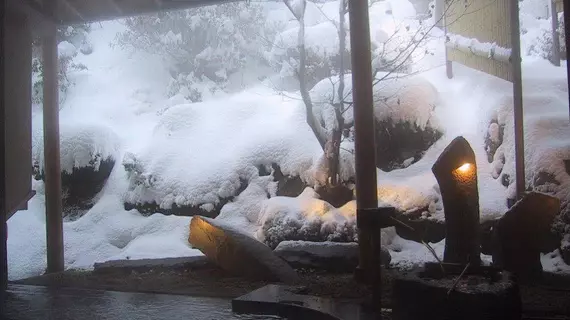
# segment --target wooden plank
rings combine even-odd
[[[512,48],[510,33],[511,24],[509,15],[512,0],[447,0],[447,7],[445,17],[447,31],[452,34],[460,35],[466,38],[474,38],[483,43],[494,43],[503,48]],[[511,82],[513,78],[510,63],[501,61],[488,59],[479,55],[475,55],[467,53],[448,47],[446,50],[449,61],[454,61],[483,72],[499,77]]]
[[[59,111],[58,90],[58,79],[57,75],[58,65],[58,55],[57,50],[56,27],[52,26],[42,38],[43,72],[43,115],[44,137],[44,156],[46,211],[47,260],[47,272],[51,273],[63,271],[64,267],[63,236],[61,172],[60,163]],[[55,8],[55,3],[51,1],[47,1],[45,7],[48,12],[52,12]]]

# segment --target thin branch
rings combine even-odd
[[[455,289],[458,284],[460,280],[463,276],[470,266],[470,262],[468,262],[465,267],[461,273],[457,278],[452,286],[448,291],[447,293],[448,297],[454,289]]]

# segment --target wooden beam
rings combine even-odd
[[[66,25],[89,22],[89,23],[130,17],[139,15],[188,9],[234,2],[242,1],[244,0],[201,0],[177,1],[161,0],[162,5],[159,9],[153,2],[149,1],[150,5],[140,6],[134,7],[129,4],[128,8],[127,5],[121,8],[114,5],[110,4],[114,9],[107,12],[99,13],[95,16],[89,15],[85,12],[83,13],[84,19],[83,21],[78,19],[73,16],[66,17],[62,17],[61,24]],[[117,9],[123,10],[120,13]],[[144,3],[142,0],[140,3]]]
[[[117,1],[113,0],[108,0],[108,1],[113,7],[116,12],[120,15],[124,15],[122,8],[118,5]]]
[[[36,2],[29,0],[19,1],[21,0],[4,0],[6,4],[6,11],[15,12],[23,14],[28,17],[28,20],[34,32],[41,36],[45,30],[47,30],[53,25],[57,24],[56,19],[52,16],[48,15]]]
[[[163,4],[162,0],[153,0],[158,10],[161,10],[163,6]]]
[[[65,0],[60,0],[68,9],[69,10],[82,21],[85,21],[85,19],[78,9],[75,8],[69,1]]]
[[[0,295],[7,289],[8,275],[7,252],[7,229],[5,187],[5,149],[6,145],[5,136],[5,120],[4,116],[5,112],[5,90],[4,92],[6,78],[5,69],[5,42],[6,11],[6,0],[0,0],[0,57],[2,57],[0,60],[0,180],[1,178],[0,185]]]
[[[46,211],[47,265],[47,272],[52,273],[64,271],[63,232],[61,186],[59,119],[58,74],[58,58],[56,32],[56,26],[53,25],[42,38],[43,70],[43,115],[44,137],[44,156]],[[46,10],[52,14],[55,10],[55,2],[46,0]]]

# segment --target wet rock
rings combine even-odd
[[[422,128],[413,123],[407,122],[395,122],[390,119],[380,121],[376,121],[375,129],[376,133],[376,164],[379,169],[386,171],[391,171],[395,169],[406,167],[420,160],[423,156],[426,150],[436,142],[442,136],[442,132],[429,126]]]
[[[516,274],[519,278],[528,280],[540,277],[542,270],[540,255],[541,249],[550,231],[553,220],[560,210],[560,199],[538,192],[530,192],[513,206],[495,225],[494,230],[493,263]]]
[[[280,258],[267,246],[250,236],[222,221],[199,216],[192,217],[190,225],[190,235],[188,240],[191,245],[201,251],[214,263],[223,269],[231,273],[251,279],[273,281],[281,281],[287,283],[297,283],[299,279],[296,273],[285,261]]]
[[[335,242],[284,241],[277,246],[274,252],[290,264],[293,268],[313,268],[337,272],[353,272],[359,264],[359,254],[358,243],[354,242],[345,243]],[[391,261],[391,257],[389,251],[383,246],[380,259],[382,265],[389,265]]]

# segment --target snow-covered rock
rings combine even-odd
[[[70,218],[76,218],[94,205],[95,196],[102,190],[115,164],[119,151],[119,139],[112,129],[103,125],[72,123],[63,122],[60,128],[60,160],[63,197],[64,215]],[[33,138],[33,157],[35,176],[37,180],[44,180],[44,155],[42,130],[35,130]]]
[[[258,221],[260,226],[256,237],[274,249],[281,242],[287,240],[324,241],[351,242],[357,240],[356,225],[356,205],[354,200],[338,209],[320,199],[313,189],[307,187],[304,192],[296,198],[284,197],[274,197],[263,202]]]
[[[76,56],[77,54],[77,47],[71,43],[67,41],[63,41],[58,44],[58,53],[60,58],[72,58]]]
[[[335,271],[353,272],[358,265],[359,254],[358,243],[352,242],[346,243],[332,242],[328,241],[322,242],[298,241],[282,241],[274,250],[275,253],[286,261],[292,266],[296,268],[314,268]],[[389,265],[391,259],[389,251],[384,247],[382,247],[380,260],[383,265]]]
[[[174,205],[179,207],[198,206],[216,206],[223,200],[237,195],[249,181],[260,174],[256,166],[277,163],[283,174],[302,177],[306,181],[311,179],[309,170],[315,160],[322,152],[305,121],[304,108],[298,100],[284,98],[263,87],[258,87],[225,98],[198,103],[173,106],[163,112],[146,147],[136,153],[135,157],[141,169],[131,177],[129,190],[125,196],[125,202],[132,204],[148,204],[156,203],[159,209],[172,209]],[[139,183],[141,179],[149,183]]]

